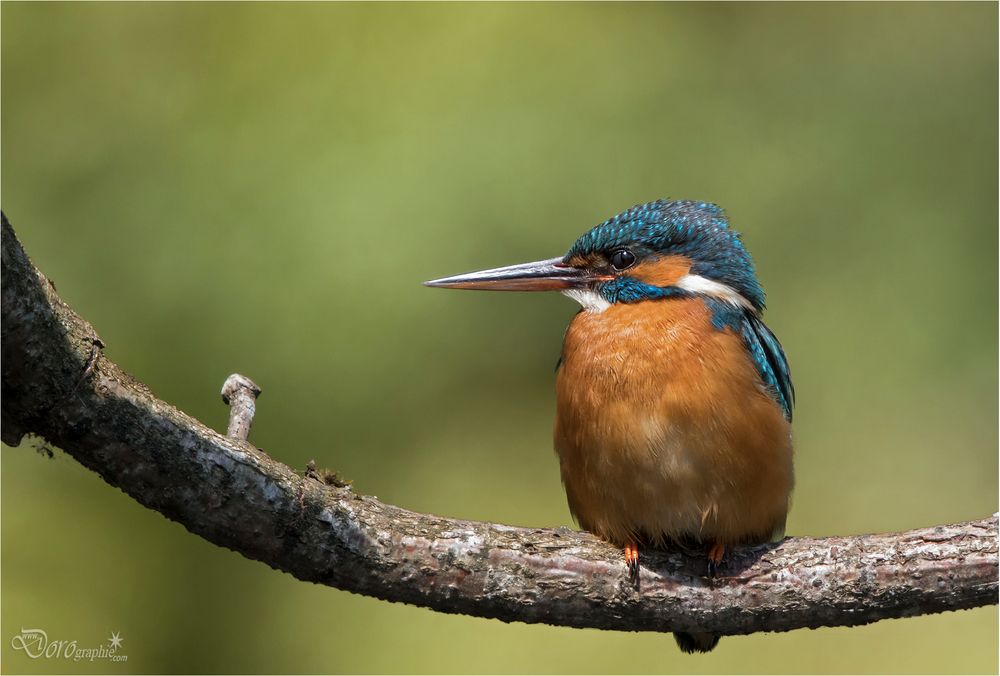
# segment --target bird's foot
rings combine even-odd
[[[713,543],[708,552],[708,576],[714,578],[718,572],[718,568],[721,564],[725,553],[725,545],[717,541]]]
[[[639,550],[637,544],[627,544],[624,549],[625,560],[628,571],[629,578],[632,583],[637,585],[639,578]]]

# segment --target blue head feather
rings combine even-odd
[[[756,277],[753,262],[738,233],[730,228],[723,210],[714,204],[704,202],[659,200],[634,207],[596,226],[579,238],[566,254],[566,259],[627,247],[639,257],[663,255],[683,255],[692,260],[691,273],[729,286],[738,292],[758,310],[764,309],[765,295]],[[639,299],[612,283],[609,289],[600,289],[609,302],[633,302]],[[659,287],[644,285],[651,293],[643,298],[664,297],[662,291],[653,291]],[[634,285],[630,292],[639,291]]]

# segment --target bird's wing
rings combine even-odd
[[[791,422],[794,399],[794,389],[788,364],[783,350],[777,338],[754,312],[746,311],[743,316],[740,331],[743,341],[751,355],[760,376],[784,411],[786,418]]]

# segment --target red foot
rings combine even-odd
[[[725,545],[720,542],[716,541],[710,548],[708,552],[708,569],[710,577],[715,577],[717,570],[723,559],[725,552]]]
[[[627,544],[624,550],[625,560],[628,570],[630,579],[634,581],[638,579],[639,571],[639,550],[637,544]]]

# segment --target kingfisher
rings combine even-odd
[[[793,481],[792,411],[794,395],[789,366],[779,341],[762,320],[766,300],[748,250],[720,207],[707,201],[659,200],[630,208],[588,230],[560,257],[426,281],[427,286],[461,289],[516,291],[559,291],[583,306],[566,329],[556,375],[556,412],[554,444],[571,513],[582,528],[622,549],[630,577],[639,584],[639,547],[701,546],[707,554],[709,574],[714,576],[727,547],[782,539]],[[709,652],[720,638],[711,633],[674,633],[684,652]]]

